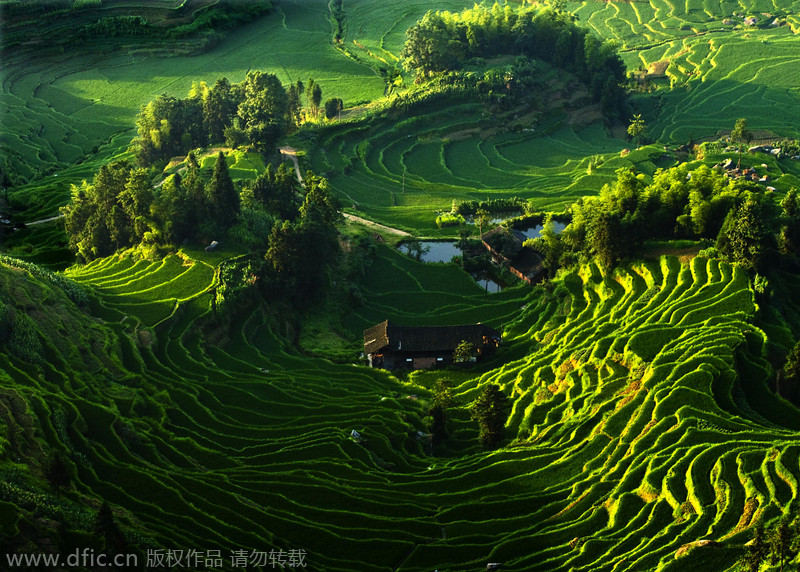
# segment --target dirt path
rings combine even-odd
[[[342,213],[345,219],[352,222],[356,222],[390,234],[394,234],[400,236],[412,236],[410,233],[362,218],[358,216],[346,213]],[[281,153],[284,160],[289,159],[294,163],[297,177],[302,185],[303,179],[300,170],[296,150],[288,145],[280,148]]]
[[[296,173],[298,179],[301,184],[303,183],[303,179],[300,171],[298,158],[297,157],[296,151],[293,147],[285,146],[280,148],[281,153],[283,158],[291,160],[294,164]]]
[[[400,236],[412,236],[411,233],[368,220],[358,216],[347,213],[342,213],[345,218],[349,221],[356,222],[390,234],[394,234]]]
[[[59,215],[26,223],[25,222],[26,226],[31,226],[43,224],[60,219],[65,217],[64,213]]]

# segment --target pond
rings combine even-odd
[[[519,229],[525,236],[528,239],[536,238],[540,236],[540,233],[543,227],[544,226],[540,224],[535,226],[521,229]],[[567,225],[563,223],[557,221],[553,221],[554,223],[555,231],[557,234],[562,232]]]
[[[471,275],[476,282],[489,293],[495,293],[499,292],[503,289],[502,285],[494,280],[489,273],[485,272],[478,273],[472,273]]]
[[[430,263],[449,263],[455,257],[460,257],[463,253],[458,247],[455,242],[437,241],[418,241],[422,251],[420,261]],[[490,293],[500,292],[504,286],[494,280],[490,273],[484,271],[477,273],[472,273],[471,276],[480,286]],[[414,254],[409,254],[409,246],[407,242],[399,246],[400,251],[407,255],[412,256],[416,253],[416,248]]]
[[[485,222],[485,224],[499,224],[509,219],[519,217],[523,214],[521,210],[513,210],[509,211],[501,211],[490,213]],[[470,224],[477,224],[476,215],[466,215],[465,220]]]
[[[454,256],[461,256],[462,252],[457,246],[455,242],[431,241],[418,241],[418,244],[422,247],[422,251],[420,259],[423,262],[450,262]],[[398,247],[400,251],[407,255],[414,257],[409,251],[409,246],[407,242]]]

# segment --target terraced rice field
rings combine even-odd
[[[354,337],[359,337],[363,330],[390,317],[403,325],[427,325],[435,315],[436,323],[446,324],[486,323],[498,328],[515,317],[527,292],[527,288],[522,286],[487,295],[486,290],[480,286],[464,271],[456,265],[418,262],[388,246],[379,246],[377,255],[361,285],[367,303],[345,318],[344,325]]]
[[[94,261],[82,267],[76,267],[66,272],[67,276],[92,289],[98,297],[96,311],[109,321],[124,321],[131,316],[143,325],[150,327],[172,316],[180,306],[203,294],[208,293],[217,283],[215,268],[207,263],[189,259],[182,259],[174,254],[153,262],[142,260],[135,261],[131,256],[119,255]]]
[[[210,294],[197,287],[172,317],[144,330],[132,319],[105,327],[70,306],[62,294],[30,275],[14,293],[15,299],[51,299],[63,310],[33,316],[40,329],[69,330],[69,337],[43,337],[48,364],[40,369],[0,355],[3,386],[26,404],[22,412],[76,456],[76,487],[118,506],[119,519],[165,548],[306,549],[309,570],[385,570],[478,569],[495,560],[509,570],[557,570],[730,569],[749,535],[749,524],[797,508],[800,471],[796,411],[765,389],[767,362],[761,357],[765,336],[750,324],[756,308],[744,274],[726,264],[697,258],[687,265],[665,258],[605,274],[592,265],[558,279],[552,292],[536,289],[523,304],[519,291],[485,297],[506,327],[502,352],[476,373],[453,372],[458,400],[466,404],[484,383],[498,383],[515,403],[506,431],[513,440],[509,447],[488,454],[474,446],[477,430],[463,409],[451,414],[449,441],[438,455],[429,455],[415,433],[424,428],[427,386],[438,374],[421,374],[404,383],[384,372],[300,356],[275,333],[281,326],[263,312],[253,311],[227,339],[211,340],[195,326],[210,310]],[[352,328],[388,316],[419,324],[424,316],[476,319],[477,287],[452,266],[420,265],[386,249],[379,252],[364,309],[352,317]],[[158,267],[114,256],[70,274],[95,290],[94,308],[111,305],[119,288],[145,292],[156,282],[167,292],[186,272],[175,258]],[[680,545],[707,537],[723,544],[678,561],[673,558]],[[441,283],[459,289],[442,301]],[[348,437],[354,428],[367,440],[360,445]],[[53,344],[75,344],[71,351]]]
[[[189,56],[159,57],[144,50],[71,56],[59,62],[52,57],[40,60],[29,54],[20,55],[10,54],[0,72],[2,111],[3,151],[21,175],[29,179],[52,167],[69,165],[115,134],[125,134],[129,141],[135,134],[132,125],[140,107],[162,93],[184,98],[195,80],[212,84],[223,75],[234,83],[243,80],[247,72],[254,69],[275,73],[285,84],[313,77],[323,89],[323,97],[341,97],[347,106],[381,97],[384,89],[383,79],[368,66],[346,58],[331,45],[331,26],[327,18],[327,2],[323,0],[286,0],[273,13],[239,29],[218,46],[201,55]]]
[[[557,123],[538,129],[493,135],[487,131],[492,122],[479,104],[442,105],[421,116],[389,119],[366,126],[357,122],[345,123],[327,130],[306,157],[310,169],[327,175],[333,188],[339,193],[345,208],[352,208],[380,221],[427,234],[437,234],[436,211],[449,211],[454,201],[517,197],[529,199],[537,209],[560,210],[581,196],[595,193],[606,183],[615,179],[615,169],[636,166],[645,171],[665,153],[663,147],[646,148],[624,157],[619,156],[627,142],[611,137],[598,122],[577,130]],[[589,168],[597,157],[603,163],[597,168]]]
[[[649,124],[649,136],[660,141],[677,143],[714,134],[721,129],[730,129],[737,117],[747,117],[751,128],[768,129],[782,136],[797,136],[799,96],[795,80],[800,74],[800,44],[798,40],[800,3],[788,1],[772,3],[748,1],[734,3],[711,1],[682,3],[658,0],[643,2],[569,2],[569,9],[601,37],[617,42],[629,69],[660,63],[672,88],[636,98]],[[747,17],[755,17],[759,20],[754,27],[744,24]],[[769,26],[777,19],[778,26]]]

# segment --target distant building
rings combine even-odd
[[[528,284],[532,284],[544,276],[544,269],[541,256],[538,252],[523,246],[526,236],[521,231],[500,226],[486,233],[481,237],[483,244],[491,254],[496,263],[506,262],[510,272]]]
[[[426,369],[446,366],[452,363],[454,350],[463,340],[472,343],[477,350],[478,358],[492,353],[499,346],[501,337],[499,332],[488,326],[481,324],[454,326],[425,326],[415,327],[397,326],[387,320],[364,331],[364,350],[371,367],[387,369]]]

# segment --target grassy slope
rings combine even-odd
[[[427,457],[413,434],[423,428],[426,391],[381,372],[301,357],[273,334],[275,323],[256,310],[227,339],[205,340],[194,323],[209,312],[209,297],[201,289],[168,320],[147,331],[130,319],[101,326],[42,279],[3,265],[2,296],[20,310],[35,300],[51,300],[59,312],[32,313],[47,361],[32,365],[6,353],[2,359],[5,407],[12,403],[25,424],[3,422],[4,450],[17,460],[18,475],[36,474],[43,455],[54,447],[69,456],[77,491],[65,494],[67,501],[90,513],[80,499],[85,495],[104,498],[117,507],[118,519],[162,546],[306,548],[311,570],[456,570],[501,560],[509,570],[552,570],[589,566],[594,570],[637,570],[670,565],[680,544],[708,537],[724,544],[696,564],[723,570],[734,561],[750,520],[773,516],[797,503],[798,456],[793,437],[797,411],[763,391],[762,335],[748,323],[756,307],[744,276],[729,266],[698,258],[688,267],[670,258],[605,275],[593,266],[563,277],[551,294],[534,293],[521,313],[523,290],[483,298],[469,281],[446,266],[420,267],[383,250],[376,264],[398,267],[397,279],[416,280],[423,291],[411,302],[377,287],[367,290],[367,312],[404,312],[420,321],[461,305],[470,318],[508,304],[504,350],[478,373],[478,381],[456,372],[458,400],[465,404],[483,383],[498,382],[516,401],[507,430],[521,441],[497,453],[481,453],[473,444],[477,431],[464,412],[454,412],[445,457]],[[114,285],[134,289],[161,280],[163,296],[180,297],[171,258],[157,267],[114,256],[71,273],[72,277],[95,291],[89,309],[108,320]],[[31,512],[11,507],[11,525],[0,530],[0,538],[9,543]],[[25,490],[48,494],[29,480],[5,491],[5,501],[24,506]],[[733,361],[745,360],[747,375],[737,381]],[[368,440],[361,446],[347,438],[353,428]],[[426,386],[435,376],[425,373],[413,379]],[[439,299],[428,308],[426,297]]]
[[[346,58],[331,46],[331,26],[327,19],[327,3],[322,0],[300,1],[286,0],[271,14],[241,28],[212,50],[196,56],[159,57],[142,51],[71,56],[56,62],[54,57],[38,60],[29,54],[10,56],[0,75],[2,90],[4,148],[23,176],[30,177],[53,166],[62,166],[73,162],[117,132],[133,137],[132,123],[140,107],[162,92],[185,98],[193,81],[213,82],[224,76],[233,82],[241,81],[249,70],[258,69],[276,74],[285,83],[312,77],[322,86],[324,98],[341,96],[347,106],[382,96],[383,80],[369,67]]]
[[[664,61],[668,62],[667,78],[676,88],[671,90],[662,89],[651,95],[640,97],[638,102],[650,127],[649,136],[660,141],[684,143],[689,139],[712,135],[721,129],[730,129],[737,117],[748,117],[750,128],[769,129],[782,136],[797,136],[799,97],[796,88],[796,79],[800,73],[800,45],[797,41],[799,3],[795,1],[764,2],[753,0],[734,3],[713,0],[701,2],[676,2],[654,0],[634,3],[569,2],[569,8],[577,14],[581,22],[602,37],[616,41],[620,46],[629,69]],[[745,27],[743,17],[732,16],[734,12],[744,16],[757,16],[759,27]],[[774,29],[766,25],[776,18],[785,25]]]
[[[229,337],[206,339],[195,325],[209,310],[210,269],[195,252],[194,275],[175,257],[152,265],[114,256],[69,274],[95,291],[88,311],[75,308],[50,283],[5,266],[0,267],[0,292],[19,312],[29,311],[43,343],[44,364],[29,364],[9,353],[0,354],[0,441],[4,487],[0,501],[0,544],[15,548],[20,540],[40,541],[34,507],[54,504],[40,478],[43,457],[54,448],[69,456],[77,491],[66,494],[73,527],[87,520],[86,496],[111,502],[122,522],[166,547],[305,548],[311,570],[460,570],[502,560],[510,570],[604,569],[609,570],[673,569],[720,570],[732,567],[750,524],[797,508],[800,464],[795,440],[797,411],[767,391],[763,334],[751,325],[756,307],[743,276],[726,265],[698,260],[682,268],[672,258],[604,275],[592,266],[561,278],[553,292],[514,290],[486,297],[456,267],[419,265],[382,248],[364,283],[365,304],[343,320],[350,333],[384,317],[400,316],[409,323],[482,320],[508,326],[505,346],[497,361],[472,374],[453,372],[460,402],[466,403],[483,383],[497,382],[516,399],[509,429],[517,444],[489,455],[475,448],[476,428],[463,410],[453,414],[451,440],[436,459],[425,455],[413,432],[423,428],[425,389],[436,375],[420,374],[408,385],[387,374],[303,357],[280,339],[281,324],[254,310]],[[245,29],[236,51],[226,42],[215,51],[219,59],[158,60],[142,54],[98,59],[97,74],[67,67],[63,77],[42,67],[3,76],[3,93],[15,122],[7,129],[21,153],[42,148],[44,166],[69,154],[83,124],[95,142],[128,126],[137,106],[162,89],[183,96],[191,79],[241,78],[252,62],[270,61],[277,73],[318,76],[316,49],[347,63],[329,47],[323,2],[287,2],[286,24],[266,18]],[[343,164],[362,140],[345,129],[331,135],[328,153],[308,160],[336,170],[331,182],[341,193],[355,193],[365,214],[414,229],[432,232],[433,208],[448,207],[453,197],[484,198],[493,191],[539,198],[543,206],[559,206],[558,188],[545,186],[551,178],[577,182],[575,193],[597,188],[617,163],[587,178],[585,155],[613,150],[618,166],[654,164],[648,152],[620,161],[617,143],[595,128],[503,141],[443,141],[414,128],[423,137],[383,137],[346,178]],[[701,62],[708,79],[734,77],[733,90],[713,91],[714,83],[690,75],[685,89],[642,99],[655,133],[681,140],[690,126],[710,130],[727,126],[757,99],[773,101],[778,118],[794,117],[796,97],[782,72],[768,85],[759,85],[756,68],[738,65],[763,38],[795,52],[786,30],[729,34],[715,57],[702,59],[704,37],[692,38],[679,29],[696,7],[665,5],[667,36],[635,48],[647,64],[677,52],[687,43],[686,62]],[[412,14],[373,0],[351,1],[349,32],[370,48],[396,53]],[[350,62],[333,81],[354,99],[375,97],[383,85],[366,67]],[[599,12],[645,10],[647,4],[584,4],[582,21],[604,21],[623,38],[633,38],[633,27]],[[721,541],[723,546],[678,562],[672,558],[680,544],[703,538]],[[127,76],[138,80],[92,104],[86,94]],[[286,49],[268,50],[253,42],[265,25]],[[694,93],[694,113],[718,114],[718,128],[683,112]],[[55,191],[40,198],[39,212],[51,212],[64,196]],[[396,195],[403,168],[407,169],[408,196]],[[368,439],[362,447],[346,437],[354,428]],[[42,241],[55,242],[52,230],[42,229]],[[26,200],[39,195],[33,185],[24,191]],[[409,10],[425,10],[423,2],[408,2]],[[288,55],[305,46],[306,59]],[[769,333],[788,340],[785,327]]]

